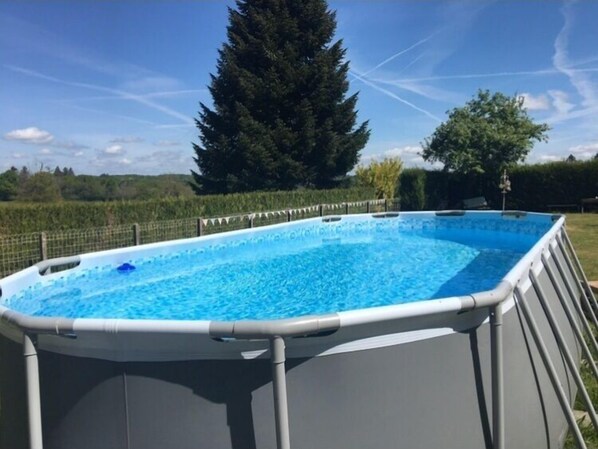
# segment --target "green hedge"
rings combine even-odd
[[[95,227],[195,217],[213,217],[226,214],[273,210],[326,203],[337,203],[371,199],[375,196],[371,188],[353,188],[351,189],[283,191],[277,192],[259,192],[239,194],[203,196],[199,197],[141,201],[95,202],[65,202],[46,204],[17,203],[11,202],[0,203],[0,233],[5,235],[21,233]]]
[[[407,211],[413,211],[424,210],[426,207],[426,188],[427,172],[422,169],[405,169],[402,173],[399,179],[399,191],[397,196],[400,197],[401,209]]]
[[[509,176],[512,183],[512,190],[507,196],[507,208],[534,211],[547,211],[550,205],[579,204],[581,199],[598,196],[598,160],[576,162],[559,162],[518,166],[509,171]],[[491,208],[498,209],[502,207],[502,196],[498,186],[500,180],[478,175],[465,175],[440,171],[427,171],[420,169],[406,169],[401,176],[399,192],[402,210],[433,210],[441,208],[459,208],[462,199],[480,196],[485,196]]]
[[[581,162],[559,162],[529,166],[520,166],[509,175],[512,182],[512,193],[507,196],[507,206],[511,208],[530,210],[546,210],[549,205],[564,204],[579,204],[581,199],[598,196],[598,160]]]

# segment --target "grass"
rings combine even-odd
[[[567,214],[566,219],[567,230],[582,264],[585,273],[589,280],[598,280],[598,214],[592,213],[584,214]]]
[[[598,214],[567,214],[566,220],[568,233],[573,243],[586,275],[589,280],[598,280]],[[587,363],[582,360],[581,370],[581,374],[593,404],[595,408],[598,407],[598,382],[594,377]],[[589,419],[579,422],[588,449],[598,449],[598,434],[594,429]],[[570,432],[565,445],[565,449],[573,449],[577,447],[574,439]],[[586,410],[585,405],[578,395],[575,407],[579,410]],[[595,361],[598,358],[598,354],[594,354]],[[594,328],[594,334],[598,333]]]

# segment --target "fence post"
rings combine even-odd
[[[137,223],[135,223],[132,228],[133,232],[133,244],[137,246],[138,245],[140,245],[141,241],[140,229],[140,225]]]
[[[252,213],[248,215],[249,221],[249,228],[253,228],[254,226],[254,219],[255,215],[256,214]]]
[[[384,211],[387,212],[388,212],[388,201],[385,197],[384,204]]]
[[[287,211],[287,222],[291,222],[292,220],[292,214],[290,209],[288,210]]]
[[[319,216],[321,217],[323,216],[324,206],[325,205],[321,204],[319,206]]]
[[[370,213],[371,212],[371,208],[370,201],[367,201],[366,204],[366,213]]]
[[[197,236],[202,236],[204,232],[203,225],[203,221],[201,217],[197,219]]]
[[[41,232],[39,237],[40,255],[41,260],[45,260],[48,258],[47,243],[47,236],[46,232]]]

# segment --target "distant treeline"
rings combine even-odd
[[[515,167],[508,172],[512,189],[507,195],[506,208],[533,211],[547,211],[557,205],[579,205],[581,199],[598,196],[598,158],[588,161],[566,161],[532,165],[522,165]],[[499,186],[500,179],[491,179],[483,175],[450,173],[441,171],[429,171],[421,169],[405,169],[400,178],[399,196],[402,210],[432,210],[448,208],[459,208],[463,199],[479,196],[484,196],[488,201],[491,208],[500,209],[502,205],[502,195]]]
[[[0,235],[97,227],[196,217],[215,217],[229,214],[277,210],[300,207],[325,203],[329,204],[374,199],[374,190],[369,188],[352,188],[350,189],[315,190],[306,189],[290,191],[245,193],[241,194],[195,196],[153,200],[90,202],[77,202],[65,201],[50,203],[32,203],[10,202],[0,203]]]
[[[131,175],[102,175],[98,176],[82,175],[75,175],[74,169],[66,167],[62,168],[56,167],[54,171],[41,171],[33,174],[25,167],[19,170],[14,167],[0,174],[0,201],[49,202],[65,200],[70,201],[102,201],[125,200],[145,200],[169,197],[191,197],[195,195],[188,183],[192,180],[191,175],[165,175],[153,176]]]

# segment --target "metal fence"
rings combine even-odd
[[[42,260],[149,243],[192,237],[298,220],[320,216],[378,212],[398,210],[399,206],[398,200],[376,200],[349,202],[337,204],[322,204],[304,207],[264,212],[254,212],[227,216],[206,218],[202,217],[152,222],[129,225],[120,225],[86,229],[55,231],[0,236],[0,278],[28,267]]]

